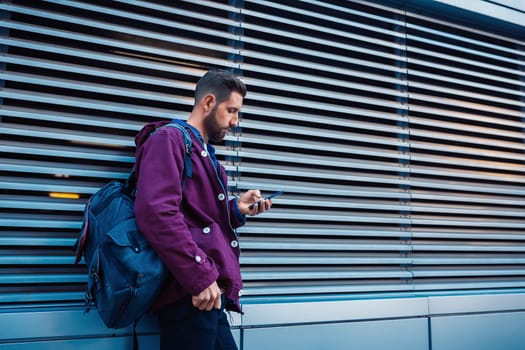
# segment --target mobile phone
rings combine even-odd
[[[285,192],[283,191],[278,191],[276,192],[271,194],[265,197],[264,196],[264,200],[271,199],[281,195]],[[251,204],[250,203],[249,208],[250,210],[254,208],[254,206],[259,204],[261,202],[255,202]]]

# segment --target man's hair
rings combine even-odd
[[[242,95],[243,99],[246,95],[247,89],[244,83],[236,76],[232,72],[222,69],[212,69],[199,79],[195,89],[195,104],[197,104],[202,98],[208,94],[214,94],[218,104],[223,102],[229,98],[232,92],[237,92]]]

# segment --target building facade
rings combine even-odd
[[[73,246],[78,235],[84,206],[90,195],[110,179],[126,179],[134,161],[134,136],[144,123],[160,119],[187,118],[193,103],[192,92],[197,79],[211,67],[233,69],[249,87],[239,127],[216,149],[229,174],[231,194],[258,187],[264,194],[283,189],[286,193],[274,201],[274,210],[251,219],[239,230],[244,291],[242,299],[244,315],[231,315],[239,349],[411,349],[416,350],[525,349],[525,236],[525,10],[515,3],[475,1],[458,8],[459,1],[372,1],[350,0],[258,1],[254,0],[176,1],[1,0],[0,181],[0,349],[127,349],[131,344],[131,329],[107,330],[94,311],[84,315],[85,266],[74,265]],[[154,319],[147,317],[138,325],[141,345],[153,349],[159,340]]]

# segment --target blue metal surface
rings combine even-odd
[[[492,349],[513,350],[525,349],[525,335],[522,331],[522,326],[525,322],[525,294],[513,293],[483,295],[446,295],[426,297],[296,302],[292,301],[244,304],[244,317],[232,314],[233,335],[242,350],[314,349],[405,350],[463,350],[467,349],[486,350]],[[34,308],[21,309],[0,309],[0,350],[67,349],[128,350],[131,345],[131,327],[117,330],[106,328],[95,311],[85,314],[81,307]],[[158,327],[154,317],[148,316],[138,324],[139,339],[143,349],[158,349]]]
[[[525,323],[525,312],[511,312],[509,313],[466,315],[445,317],[436,317],[431,319],[432,341],[432,350],[463,350],[467,349],[486,350],[521,350],[525,349],[525,332],[523,332],[523,326]]]
[[[429,349],[427,330],[427,321],[423,319],[406,319],[402,320],[392,320],[349,323],[341,323],[258,329],[244,330],[244,349],[255,350],[289,350],[293,349],[310,350],[354,349],[365,350],[425,350]]]

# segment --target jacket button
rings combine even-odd
[[[203,157],[207,157],[208,156],[208,152],[204,150],[201,151],[201,156]]]
[[[204,227],[202,231],[203,231],[204,234],[209,234],[211,232],[211,228],[209,227]]]
[[[218,196],[218,198],[221,202],[222,201],[224,200],[226,196],[222,193],[221,192]]]
[[[202,261],[202,260],[201,256],[197,255],[195,257],[195,261],[200,264]]]
[[[232,248],[237,248],[238,246],[239,245],[237,240],[232,240],[230,244]]]

